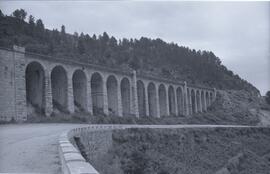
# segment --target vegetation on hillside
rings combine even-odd
[[[204,51],[191,49],[187,47],[181,46],[175,43],[167,43],[160,39],[153,39],[142,37],[139,39],[127,39],[125,38],[117,40],[114,36],[110,36],[105,32],[101,35],[95,35],[91,36],[83,33],[79,34],[76,32],[73,34],[66,33],[64,24],[59,32],[57,29],[50,30],[45,28],[41,19],[35,20],[34,16],[28,15],[28,20],[26,23],[27,13],[21,9],[15,11],[9,16],[5,15],[0,11],[0,46],[5,47],[10,47],[14,44],[26,47],[26,51],[69,59],[88,63],[99,64],[106,66],[128,69],[134,69],[141,73],[146,73],[156,75],[161,75],[162,77],[187,81],[187,83],[204,85],[221,89],[242,89],[257,94],[259,92],[256,88],[246,81],[242,79],[224,66],[218,57],[211,51]]]
[[[112,133],[112,142],[109,148],[106,146],[101,146],[94,148],[86,141],[82,141],[86,151],[84,152],[87,156],[87,160],[102,174],[110,174],[114,173],[121,174],[193,174],[197,173],[212,174],[269,174],[270,168],[270,135],[269,128],[196,128],[190,129],[186,128],[178,129],[138,129],[137,128],[122,130],[114,130]],[[97,139],[95,143],[100,143],[100,139]],[[94,135],[90,141],[95,141]],[[97,153],[103,151],[104,153]]]
[[[266,101],[269,105],[270,103],[270,92],[269,90],[266,94]]]

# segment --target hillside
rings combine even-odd
[[[220,60],[213,52],[209,51],[194,50],[184,46],[180,46],[174,43],[167,43],[160,39],[153,39],[142,37],[139,39],[127,39],[125,38],[118,40],[114,37],[108,35],[105,31],[102,35],[98,35],[89,36],[88,34],[80,33],[69,34],[65,32],[65,28],[63,25],[60,32],[56,29],[50,30],[45,28],[41,19],[36,20],[30,14],[28,23],[26,20],[27,13],[22,10],[17,10],[10,16],[4,15],[0,10],[0,47],[10,47],[14,44],[26,47],[26,51],[69,59],[84,62],[125,69],[135,69],[139,73],[146,73],[160,76],[172,79],[184,80],[191,84],[197,84],[212,87],[216,87],[217,89],[244,90],[255,94],[259,93],[258,89],[229,70],[223,65]]]
[[[198,173],[208,174],[269,174],[270,168],[270,146],[269,148],[270,139],[269,128],[257,128],[193,128],[171,129],[139,129],[113,130],[112,133],[104,131],[91,132],[81,136],[79,148],[89,162],[102,174],[111,174],[115,173],[122,174],[191,174],[200,174]]]

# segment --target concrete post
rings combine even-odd
[[[156,92],[155,90],[156,96],[156,105],[157,111],[156,109],[157,115],[157,117],[160,118],[160,109],[159,105],[160,107],[159,103],[159,99],[158,90],[158,86],[155,84],[156,87],[155,88]]]
[[[27,118],[27,105],[26,96],[25,69],[25,48],[23,47],[15,46],[14,44],[13,48],[14,52],[13,51],[14,65],[14,83],[15,97],[14,95],[15,104],[14,108],[15,112],[15,120],[20,121],[25,121]]]
[[[132,95],[133,101],[132,99],[133,107],[133,115],[134,113],[136,117],[139,117],[139,113],[138,102],[137,87],[137,78],[136,71],[133,71],[132,86]]]
[[[121,83],[120,79],[117,79],[118,83],[117,81],[118,85],[117,83],[117,94],[118,108],[118,115],[122,117],[123,115],[122,104],[121,91],[121,87],[120,83]]]
[[[177,87],[175,87],[177,86],[173,87],[174,88],[174,92],[175,96],[174,95],[175,103],[175,113],[177,117],[179,113],[178,108],[177,94],[177,89],[176,91]]]
[[[105,115],[108,115],[109,114],[108,107],[108,98],[107,91],[106,80],[104,79],[107,79],[106,76],[103,75],[102,79],[103,78],[102,84],[103,92],[103,111]]]
[[[146,116],[149,116],[149,107],[148,94],[148,83],[146,83],[145,88],[145,103],[146,107],[145,105],[146,111]]]
[[[47,117],[51,115],[53,111],[52,95],[51,83],[51,79],[50,72],[51,71],[45,70],[45,114]]]
[[[67,86],[68,84],[67,89],[67,108],[70,113],[74,113],[74,103],[73,88],[72,75],[73,75],[72,73],[68,71],[67,76]]]
[[[183,103],[184,109],[183,107],[184,113],[183,111],[184,115],[188,116],[189,114],[189,106],[188,97],[187,88],[187,84],[188,83],[184,82],[183,94],[184,100],[183,98],[184,104]]]
[[[87,112],[90,112],[88,113],[93,114],[93,107],[92,102],[91,87],[91,74],[89,73],[88,73],[87,72],[86,79],[87,77],[86,82],[86,90],[87,98],[86,96],[87,108]],[[90,74],[90,76],[88,75],[89,74]]]

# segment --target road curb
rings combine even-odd
[[[59,137],[58,143],[60,160],[61,162],[61,170],[63,174],[99,174],[90,163],[86,162],[77,148],[71,143],[70,139],[73,137],[74,131],[78,131],[77,128],[75,128],[76,130],[73,129],[69,131],[67,131],[61,134]],[[84,130],[80,128],[79,128],[80,131]]]

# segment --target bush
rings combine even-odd
[[[266,94],[266,101],[269,105],[270,103],[270,92],[269,90]]]

